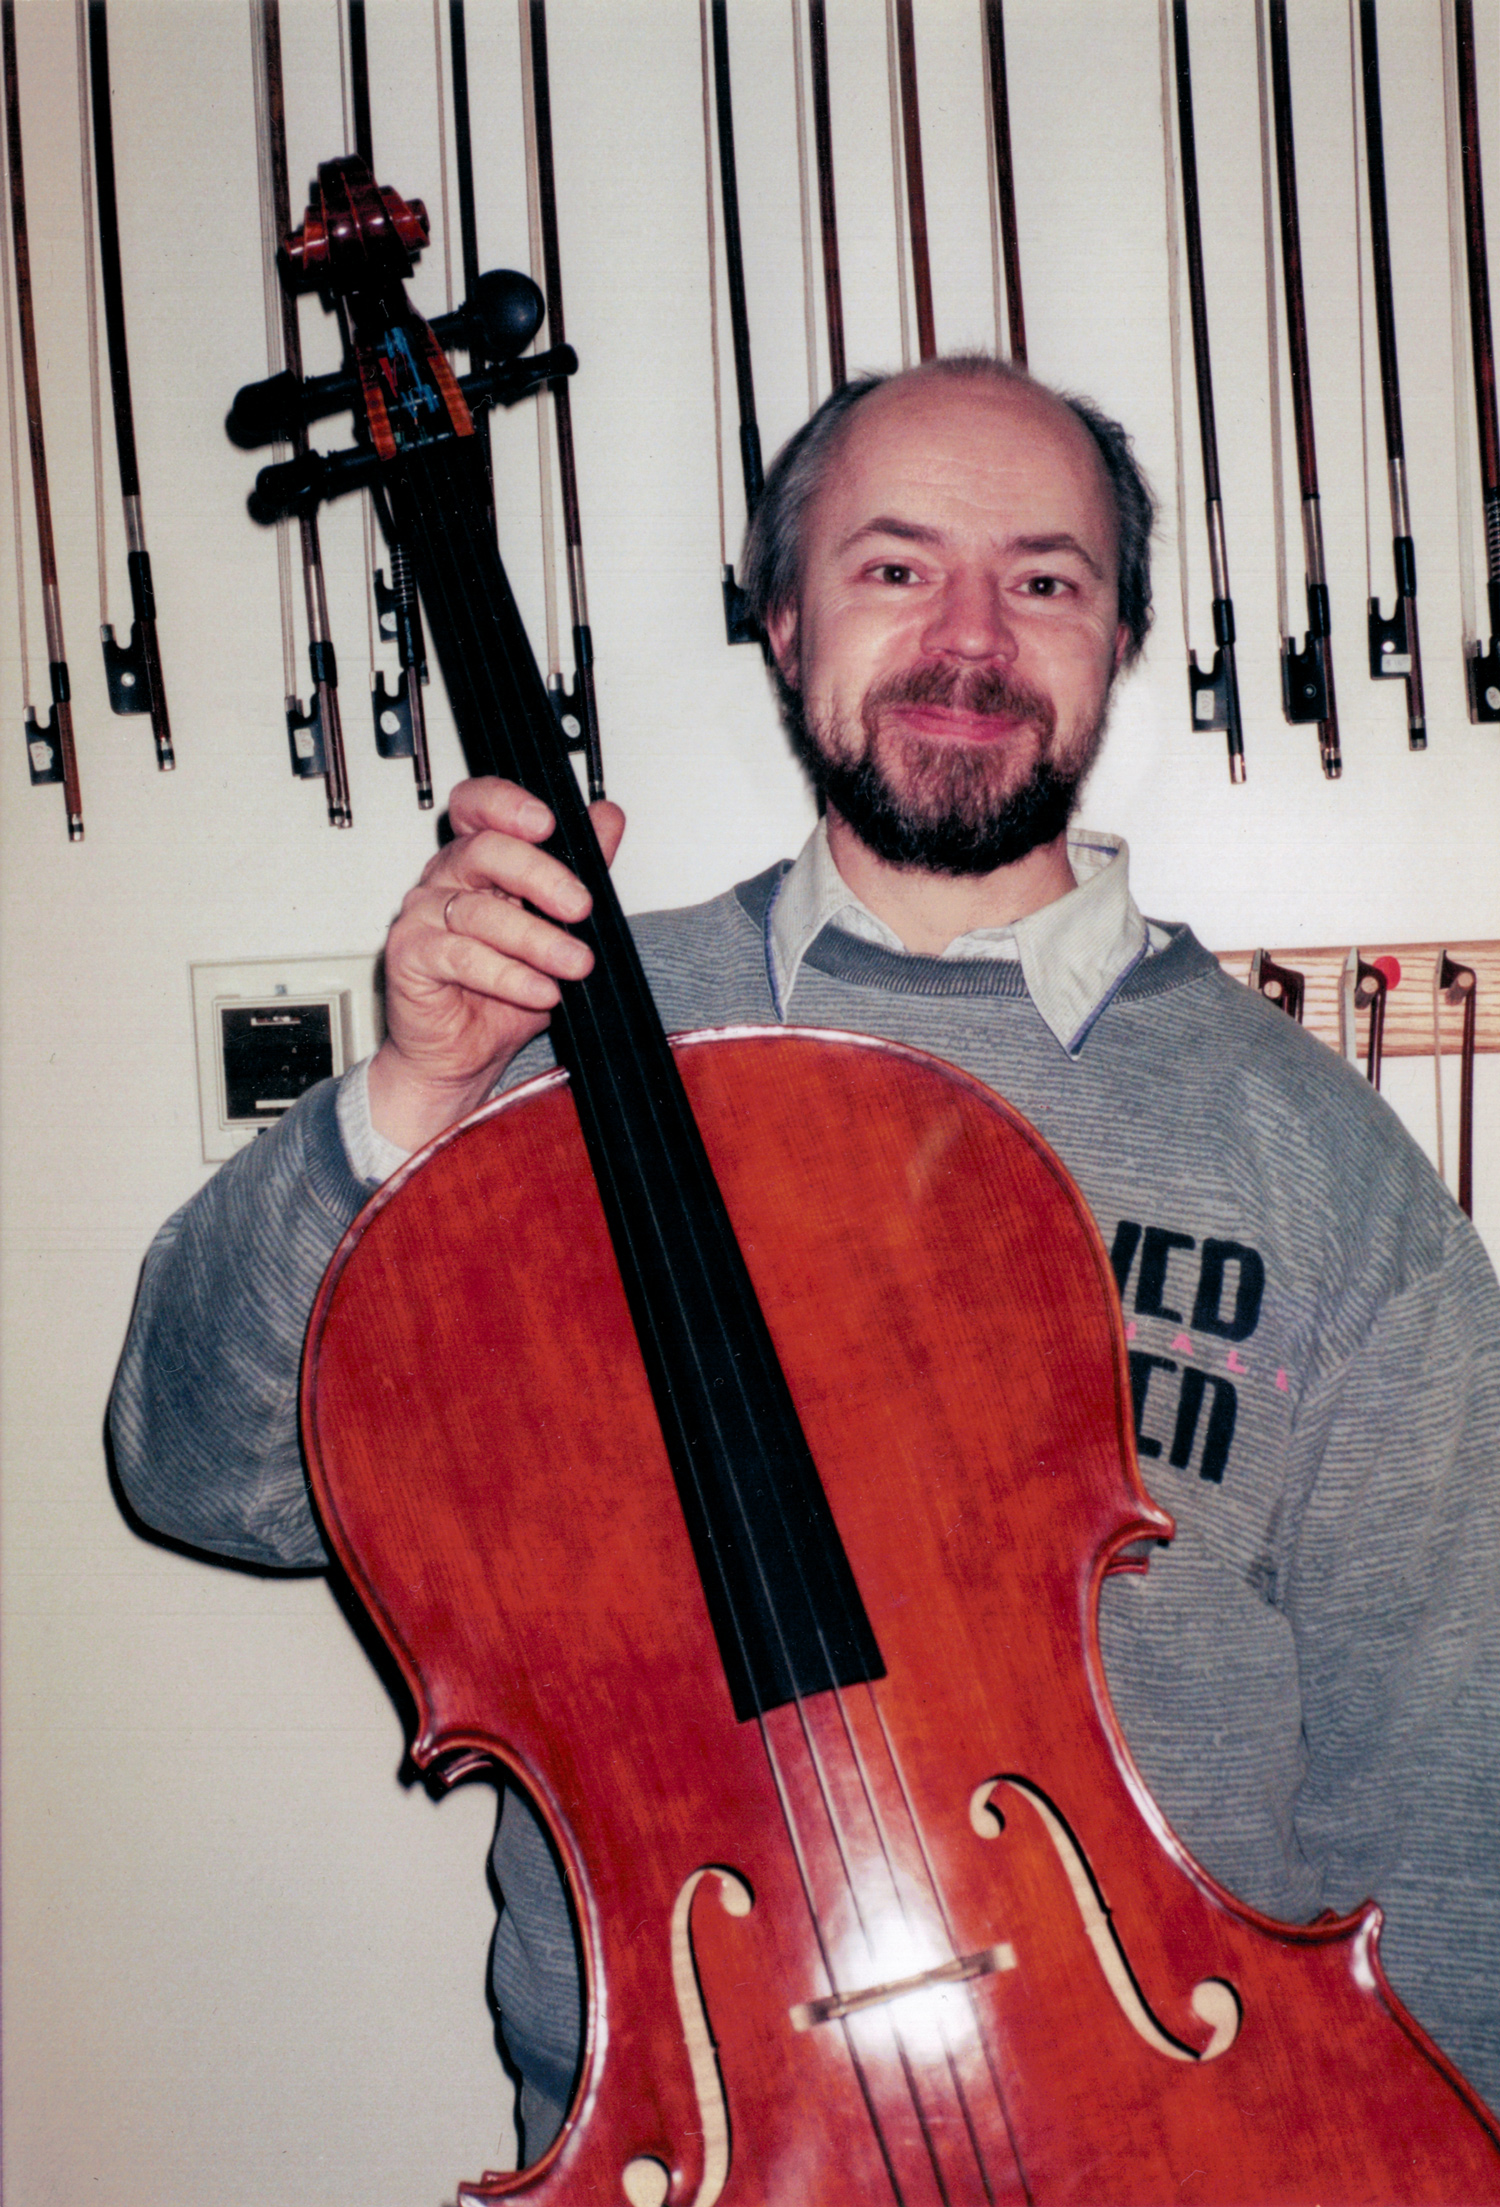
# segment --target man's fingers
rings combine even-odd
[[[547,1013],[559,1002],[559,981],[532,959],[519,959],[497,951],[478,937],[458,936],[445,956],[445,980],[459,985],[470,999],[484,997],[494,1004],[525,1013]]]
[[[552,832],[555,823],[549,807],[515,783],[496,777],[479,777],[459,783],[451,793],[448,806],[449,821],[455,838],[490,830],[532,842],[544,841]]]
[[[528,842],[499,831],[483,829],[449,845],[429,863],[423,882],[430,891],[472,890],[499,893],[529,903],[554,918],[569,924],[583,918],[590,908],[590,896],[570,870],[559,861]]]
[[[587,916],[591,897],[570,870],[540,846],[554,831],[550,809],[512,782],[489,776],[458,784],[448,804],[452,839],[429,860],[388,935],[385,960],[387,1036],[369,1075],[372,1118],[381,1132],[408,1149],[427,1139],[478,1100],[521,1047],[544,1029],[564,981],[582,979],[593,967],[592,951],[568,929]],[[605,860],[612,860],[624,829],[620,808],[601,801],[590,810]]]
[[[593,956],[586,943],[504,895],[489,889],[457,887],[443,892],[439,903],[437,886],[433,887],[433,922],[455,940],[447,957],[442,958],[444,977],[491,994],[509,994],[477,978],[479,968],[463,948],[465,942],[480,945],[509,963],[561,979],[580,979],[592,968]],[[543,999],[527,996],[528,1005],[556,1002],[555,989]]]
[[[606,864],[612,866],[624,833],[626,822],[625,814],[619,806],[608,800],[596,800],[588,809]]]

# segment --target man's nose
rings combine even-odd
[[[963,660],[1008,662],[1014,659],[1018,642],[998,580],[982,574],[962,574],[948,579],[934,608],[923,641],[926,651]]]

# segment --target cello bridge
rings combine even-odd
[[[792,2007],[789,2015],[794,2028],[799,2032],[917,1992],[968,1981],[990,1974],[1012,1970],[1016,1967],[1016,1953],[1009,1943],[1000,1943],[922,1972],[886,1982],[852,1993],[831,1995]]]

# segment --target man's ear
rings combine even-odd
[[[1129,656],[1132,642],[1130,630],[1126,623],[1120,622],[1117,627],[1113,654],[1112,671],[1117,677]]]
[[[768,618],[766,625],[767,638],[780,673],[788,683],[795,684],[797,677],[797,607],[793,604],[773,612]]]

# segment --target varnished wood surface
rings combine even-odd
[[[1121,1323],[1104,1253],[1076,1190],[1030,1129],[967,1077],[889,1046],[771,1033],[688,1043],[678,1057],[889,1670],[885,1679],[741,1726],[734,1721],[566,1084],[550,1075],[445,1138],[369,1206],[329,1272],[310,1338],[303,1412],[318,1504],[333,1544],[400,1661],[420,1711],[414,1758],[425,1768],[491,1755],[522,1775],[557,1838],[577,1901],[589,1976],[585,2068],[571,2121],[544,2164],[466,2188],[462,2197],[616,2202],[653,2160],[671,2173],[672,2203],[1044,2202],[1500,2201],[1500,2140],[1384,1986],[1365,1926],[1263,1927],[1189,1862],[1133,1774],[1107,1704],[1094,1622],[1099,1578],[1125,1544],[1169,1528],[1138,1482]],[[1016,1965],[802,2030],[793,2008],[1003,1945]],[[673,1920],[687,1939],[722,2082],[730,2148],[721,2196],[702,2139],[715,2128],[685,2035]],[[1192,1992],[1206,1980],[1234,1986],[1238,2035],[1216,2059]],[[1131,2019],[1100,1958],[1111,1937],[1158,2042]],[[1103,1899],[1091,1932],[1078,1887]]]

